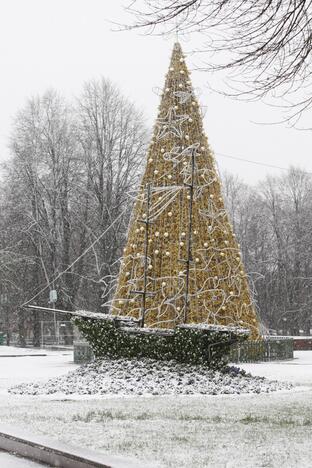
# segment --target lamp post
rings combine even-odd
[[[55,309],[55,304],[57,301],[57,291],[53,288],[49,293],[49,303],[52,304],[52,308]],[[54,312],[54,321],[55,339],[58,344],[59,344],[59,334],[57,328],[56,312]]]
[[[285,317],[283,317],[284,326],[284,330],[288,336],[287,323],[287,318]]]
[[[9,310],[7,306],[8,302],[8,297],[7,293],[1,293],[0,296],[0,303],[5,313],[5,318],[6,338],[6,342],[7,346],[10,346],[10,327],[9,314]]]

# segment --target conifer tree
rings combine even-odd
[[[116,292],[111,305],[112,313],[140,318],[142,326],[171,328],[180,323],[205,323],[248,327],[252,332],[253,339],[258,336],[259,327],[237,241],[224,206],[219,177],[215,165],[214,157],[204,133],[200,108],[192,87],[189,74],[180,45],[175,43],[151,142],[147,154],[146,166],[130,222],[127,241],[122,259]]]

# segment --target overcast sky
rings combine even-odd
[[[174,38],[143,36],[136,31],[124,32],[113,32],[111,21],[123,23],[130,19],[122,9],[128,0],[5,0],[0,3],[0,49],[1,71],[0,102],[0,161],[10,156],[7,147],[13,117],[19,108],[23,106],[27,98],[42,93],[48,88],[53,87],[69,98],[79,93],[85,80],[103,76],[115,82],[126,96],[133,100],[145,114],[149,125],[153,125],[159,101],[155,88],[162,87],[169,63]],[[200,89],[200,102],[206,106],[205,127],[211,145],[216,153],[219,167],[240,175],[246,182],[255,183],[267,174],[278,175],[285,171],[255,165],[226,158],[222,154],[283,167],[296,165],[312,173],[311,150],[312,132],[290,129],[283,125],[261,125],[253,123],[278,121],[281,117],[280,111],[259,103],[244,103],[231,100],[210,91],[207,84],[214,79],[208,74],[194,70],[192,74],[193,86]],[[199,37],[190,37],[180,41],[186,53],[199,45]],[[186,61],[192,70],[197,62],[193,55],[189,55]]]

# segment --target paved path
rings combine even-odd
[[[43,465],[23,458],[17,457],[15,455],[4,452],[0,452],[0,467],[5,468],[34,468],[47,467],[47,465]]]

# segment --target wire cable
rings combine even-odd
[[[274,165],[270,164],[262,163],[264,162],[255,161],[239,157],[228,155],[223,153],[215,152],[216,155],[227,158],[240,161],[245,162],[252,164],[276,169],[289,171],[289,168]],[[312,172],[302,170],[302,172],[306,173],[307,174],[312,174]]]
[[[129,208],[125,208],[110,225],[107,229],[100,234],[83,252],[83,253],[78,256],[65,270],[60,273],[54,278],[43,288],[37,293],[32,298],[25,302],[20,306],[21,308],[27,305],[40,295],[43,292],[47,289],[57,280],[64,274],[70,270],[93,246],[107,233],[122,216],[126,211]]]

